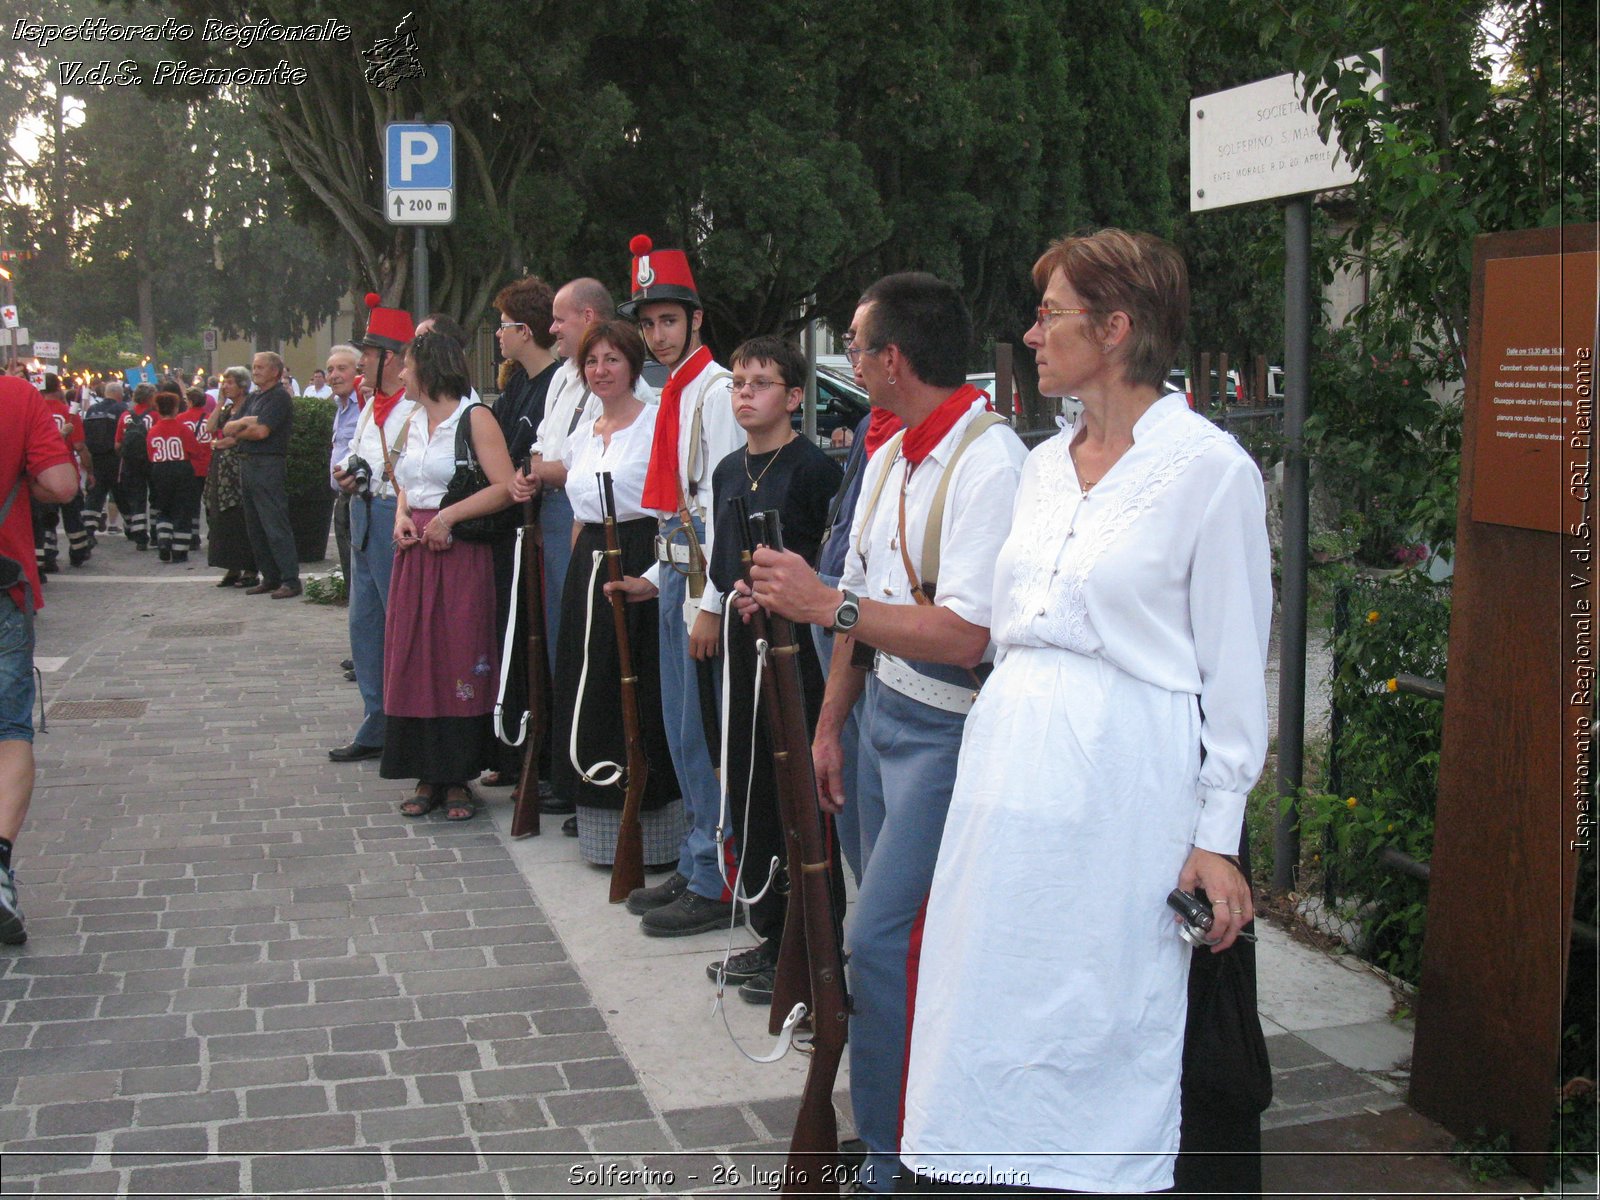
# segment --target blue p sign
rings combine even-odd
[[[453,128],[448,124],[416,124],[394,123],[387,126],[385,163],[387,187],[391,189],[453,189]]]

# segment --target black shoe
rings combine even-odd
[[[328,757],[335,762],[353,762],[382,756],[382,747],[366,745],[353,742],[347,745],[328,751]]]
[[[688,879],[675,870],[671,876],[657,885],[635,889],[627,896],[626,907],[629,912],[640,916],[674,902],[687,891]],[[542,811],[550,811],[542,805]]]
[[[150,548],[148,541],[136,541],[136,550],[140,552],[147,552]]]
[[[258,575],[252,573],[248,573],[239,577],[234,585],[247,590],[258,585],[260,581]]]
[[[161,562],[172,562],[172,552],[169,546],[160,546],[158,549],[158,557]]]
[[[741,984],[738,989],[739,996],[749,1004],[771,1006],[775,985],[775,967],[770,967]]]
[[[231,588],[236,585],[241,577],[240,573],[236,571],[229,571],[214,585],[218,588]]]
[[[38,568],[40,574],[53,573],[60,573],[59,561],[55,558],[46,558]]]
[[[80,567],[86,563],[90,556],[90,552],[86,550],[82,552],[73,552],[69,553],[69,561],[73,567]]]
[[[672,903],[648,912],[641,918],[641,928],[648,937],[678,937],[713,931],[744,923],[744,916],[731,901],[711,900],[687,890]]]
[[[575,813],[575,803],[569,800],[563,800],[553,795],[547,798],[541,793],[539,804],[540,812],[545,815],[566,815]]]
[[[356,672],[352,669],[348,669],[343,672],[343,676],[346,681],[353,682],[357,680]]]
[[[577,838],[579,834],[577,818],[575,815],[568,818],[562,825],[562,832],[564,836]]]
[[[863,1139],[857,1137],[843,1140],[839,1147],[839,1162],[846,1172],[849,1180],[853,1182],[857,1179],[868,1154],[868,1148]]]
[[[707,976],[714,982],[722,981],[729,985],[741,985],[763,974],[772,972],[776,966],[777,947],[767,942],[731,955],[725,962],[720,959],[706,966]]]
[[[187,564],[189,552],[185,550],[172,550],[170,561],[174,564]]]
[[[347,658],[340,662],[340,669],[346,671],[352,671],[354,668],[354,664],[352,659]]]

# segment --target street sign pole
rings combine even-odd
[[[454,130],[448,122],[424,123],[419,113],[415,122],[393,122],[385,128],[384,157],[385,188],[384,217],[392,225],[413,225],[412,306],[419,321],[431,309],[428,250],[425,226],[453,224],[455,212]]]
[[[413,265],[413,310],[415,314],[415,320],[419,321],[430,311],[429,296],[429,266],[426,227],[419,225],[414,228]]]

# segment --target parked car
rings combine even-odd
[[[1184,391],[1190,408],[1196,408],[1196,402],[1192,380],[1188,371],[1176,368],[1169,372],[1166,383],[1170,391]],[[1226,380],[1226,393],[1221,397],[1225,402],[1244,403],[1244,393],[1241,375],[1237,370],[1228,370]],[[1209,373],[1209,385],[1205,398],[1208,404],[1218,399],[1218,373],[1213,368]]]
[[[866,393],[856,385],[850,373],[819,363],[816,373],[817,395],[816,429],[818,444],[824,447],[831,445],[835,430],[842,428],[852,433],[861,420],[868,415],[871,405]],[[792,425],[798,432],[803,426],[803,408],[792,415]]]

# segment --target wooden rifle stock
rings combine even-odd
[[[523,613],[527,626],[525,656],[528,714],[521,771],[513,796],[512,838],[540,834],[539,760],[548,727],[549,711],[549,668],[546,638],[545,582],[539,496],[535,496],[525,506],[525,521],[519,551],[522,555]],[[512,597],[511,602],[517,604],[519,597]]]
[[[835,909],[828,821],[818,805],[795,629],[790,621],[758,609],[751,623],[756,637],[768,641],[769,657],[762,681],[765,724],[772,749],[790,888],[771,1009],[774,1033],[798,999],[806,1001],[812,1029],[811,1058],[785,1170],[782,1195],[795,1196],[838,1192],[838,1136],[833,1090],[845,1046],[849,1013],[839,915]],[[756,543],[783,550],[778,512],[769,511],[743,521],[747,556]],[[744,518],[742,497],[734,500]]]
[[[637,697],[637,682],[629,640],[626,615],[626,597],[619,590],[610,596],[620,669],[621,703],[626,749],[626,791],[614,855],[609,898],[611,903],[624,902],[630,892],[645,885],[640,811],[647,779],[648,765],[644,751]],[[623,578],[612,478],[609,472],[599,472],[603,508],[608,580],[620,584]]]

